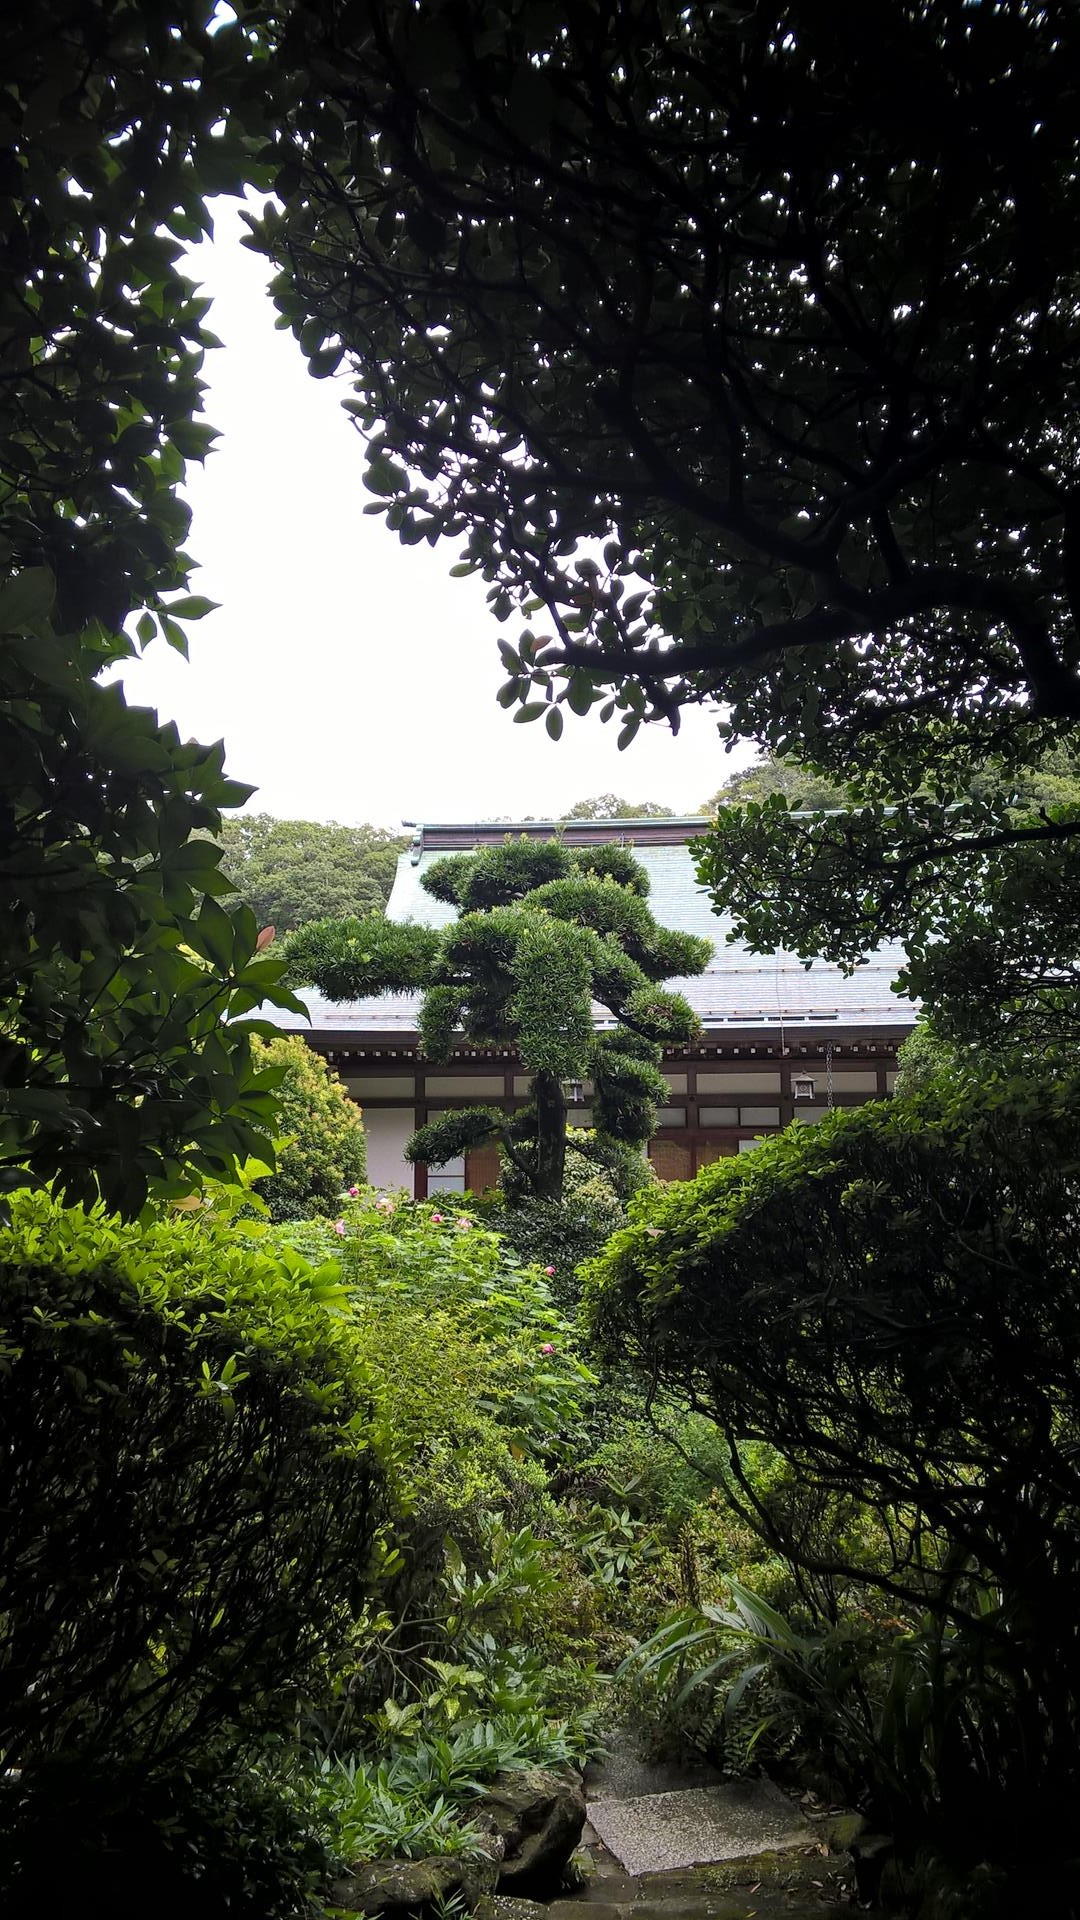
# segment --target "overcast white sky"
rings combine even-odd
[[[749,754],[725,755],[709,715],[689,711],[679,736],[651,727],[620,755],[613,727],[569,715],[562,741],[552,744],[539,725],[519,726],[495,702],[502,675],[495,642],[503,630],[488,612],[482,581],[447,577],[456,556],[450,545],[404,548],[378,517],[365,517],[361,442],[341,407],[342,382],[311,380],[292,335],[276,331],[263,262],[238,244],[242,227],[235,205],[220,204],[215,242],[193,252],[191,268],[215,302],[209,324],[226,346],[208,356],[206,416],[222,434],[204,469],[192,467],[188,492],[195,516],[188,547],[201,564],[191,586],[222,606],[191,628],[190,663],[158,640],[123,673],[128,699],[176,721],[183,737],[226,740],[229,773],[259,788],[250,806],[279,816],[398,826],[401,822],[559,815],[581,798],[608,791],[692,813]]]

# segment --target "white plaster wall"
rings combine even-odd
[[[341,1076],[352,1097],[363,1107],[367,1098],[387,1098],[402,1101],[412,1099],[415,1093],[415,1079],[413,1075],[376,1075],[343,1073]]]
[[[501,1073],[496,1075],[450,1075],[428,1074],[426,1078],[426,1092],[430,1098],[441,1098],[458,1096],[501,1097],[504,1090],[504,1077]]]
[[[781,1089],[781,1076],[779,1070],[762,1069],[755,1072],[725,1071],[710,1072],[698,1070],[697,1085],[699,1094],[740,1095],[764,1095],[768,1093],[779,1093]]]
[[[394,1109],[367,1109],[362,1113],[367,1139],[367,1177],[370,1184],[378,1189],[393,1190],[405,1187],[411,1195],[413,1189],[414,1169],[404,1160],[404,1145],[415,1129],[415,1110],[410,1107]]]

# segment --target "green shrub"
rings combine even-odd
[[[320,1897],[332,1876],[333,1860],[307,1795],[296,1791],[293,1781],[258,1769],[238,1768],[226,1755],[210,1755],[198,1765],[159,1769],[148,1779],[138,1766],[117,1761],[102,1770],[58,1766],[45,1776],[9,1780],[0,1791],[0,1819],[5,1835],[17,1835],[18,1876],[4,1888],[6,1920],[36,1920],[57,1906],[58,1862],[65,1883],[77,1888],[80,1913],[117,1920],[192,1920],[309,1920],[322,1909]]]
[[[829,1585],[844,1611],[862,1588],[871,1619],[889,1610],[914,1637],[880,1728],[894,1743],[873,1770],[862,1764],[876,1819],[892,1832],[907,1863],[927,1848],[960,1872],[985,1859],[1020,1871],[1015,1839],[1041,1825],[1065,1835],[1078,1790],[1080,1521],[1077,1239],[1080,1083],[1074,1076],[979,1079],[957,1071],[905,1100],[871,1105],[779,1136],[756,1151],[653,1196],[595,1265],[594,1321],[607,1346],[711,1413],[729,1446],[740,1504],[796,1569],[827,1630]],[[745,1445],[764,1436],[790,1461],[798,1497],[780,1485],[763,1499],[746,1467]]]
[[[463,1422],[486,1421],[503,1449],[511,1446],[514,1458],[551,1460],[574,1447],[581,1428],[583,1398],[591,1391],[593,1376],[580,1357],[576,1332],[554,1304],[547,1279],[535,1266],[525,1265],[469,1212],[451,1206],[392,1204],[362,1196],[345,1209],[343,1234],[335,1239],[373,1389],[413,1473],[421,1453],[445,1440],[456,1447]]]
[[[484,1200],[483,1211],[486,1223],[500,1234],[521,1260],[553,1270],[549,1276],[554,1297],[565,1310],[575,1309],[581,1293],[575,1274],[580,1264],[598,1254],[611,1235],[625,1222],[627,1194],[648,1182],[651,1171],[641,1155],[624,1154],[615,1166],[604,1165],[575,1148],[573,1134],[568,1143],[562,1199],[541,1199],[508,1176],[502,1188]],[[592,1148],[595,1137],[589,1132],[582,1136],[584,1146]]]
[[[416,1859],[431,1856],[467,1855],[479,1851],[478,1836],[462,1822],[462,1809],[471,1792],[448,1792],[431,1779],[419,1780],[417,1762],[433,1749],[417,1740],[409,1753],[381,1761],[358,1754],[322,1757],[296,1766],[291,1783],[310,1820],[342,1866],[383,1858]]]
[[[421,1697],[430,1680],[429,1659],[468,1659],[464,1635],[489,1631],[499,1645],[543,1640],[551,1577],[538,1578],[535,1554],[526,1570],[513,1543],[535,1528],[541,1556],[554,1545],[559,1522],[549,1483],[551,1474],[580,1453],[594,1377],[579,1355],[575,1332],[554,1306],[545,1275],[523,1264],[456,1202],[440,1206],[387,1201],[366,1193],[345,1204],[340,1228],[315,1222],[272,1229],[274,1239],[302,1238],[311,1251],[316,1237],[339,1256],[350,1302],[353,1333],[375,1404],[395,1507],[394,1551],[378,1596],[378,1619],[364,1622],[355,1638],[353,1663],[336,1696],[319,1708],[319,1739],[379,1708],[389,1695],[400,1702]],[[484,1599],[483,1621],[472,1617],[478,1592]]]
[[[394,1691],[361,1717],[350,1707],[318,1730],[315,1755],[300,1755],[286,1776],[328,1850],[349,1863],[389,1854],[408,1857],[473,1851],[479,1838],[468,1823],[475,1799],[498,1771],[581,1763],[596,1749],[593,1674],[579,1670],[567,1699],[566,1676],[551,1660],[550,1650],[508,1641],[507,1631],[529,1633],[543,1617],[543,1601],[561,1582],[556,1550],[526,1527],[513,1529],[495,1514],[485,1516],[482,1547],[469,1564],[453,1540],[447,1539],[444,1571],[434,1587],[427,1626],[442,1628],[444,1658],[430,1652],[406,1675],[399,1661],[394,1672]]]
[[[792,1569],[747,1522],[730,1498],[728,1452],[713,1423],[661,1399],[647,1410],[645,1394],[636,1383],[610,1377],[601,1381],[590,1413],[592,1451],[583,1451],[576,1470],[561,1481],[560,1519],[568,1550],[562,1570],[564,1595],[606,1671],[622,1667],[611,1691],[611,1710],[617,1720],[633,1724],[656,1751],[673,1752],[689,1746],[722,1758],[728,1745],[716,1703],[703,1692],[677,1703],[673,1691],[625,1660],[635,1646],[688,1607],[726,1600],[733,1578],[749,1581],[777,1604],[790,1604],[798,1597]],[[781,1476],[784,1464],[763,1447],[756,1477],[763,1491]]]
[[[143,1781],[203,1753],[212,1739],[238,1740],[287,1721],[298,1689],[320,1672],[364,1597],[380,1503],[368,1385],[334,1269],[312,1269],[295,1254],[263,1252],[234,1233],[182,1220],[138,1230],[25,1193],[16,1198],[11,1226],[0,1228],[0,1501],[5,1533],[0,1570],[0,1767],[20,1770],[25,1787],[59,1767],[74,1773],[136,1766]]]
[[[282,1036],[269,1041],[253,1040],[256,1065],[284,1069],[274,1095],[279,1104],[277,1131],[284,1143],[277,1147],[275,1172],[255,1182],[273,1220],[339,1215],[342,1195],[349,1187],[363,1183],[366,1172],[366,1143],[360,1111],[332,1069],[300,1037]]]
[[[595,1399],[592,1420],[593,1448],[584,1467],[590,1478],[610,1490],[611,1498],[656,1521],[681,1523],[724,1483],[728,1469],[727,1450],[713,1422],[663,1401],[650,1403],[639,1381],[613,1375],[603,1377]]]
[[[500,1678],[506,1697],[501,1707],[488,1704],[496,1682],[481,1660],[470,1666],[432,1662],[440,1677],[425,1696],[399,1708],[389,1699],[376,1717],[377,1734],[364,1751],[329,1753],[296,1762],[287,1781],[327,1851],[350,1864],[381,1857],[417,1858],[427,1855],[471,1854],[481,1850],[481,1835],[468,1823],[478,1797],[498,1772],[582,1763],[596,1747],[581,1716],[574,1722],[556,1721],[537,1705],[543,1685],[543,1661],[517,1648],[490,1663]]]
[[[572,1538],[549,1487],[582,1451],[593,1380],[540,1272],[522,1264],[468,1212],[377,1201],[369,1194],[345,1202],[341,1222],[225,1225],[205,1208],[142,1234],[22,1198],[0,1254],[7,1395],[0,1446],[31,1435],[0,1463],[0,1497],[17,1515],[11,1564],[0,1571],[5,1766],[6,1888],[40,1903],[62,1840],[91,1894],[120,1915],[140,1909],[294,1915],[330,1883],[331,1857],[473,1844],[460,1823],[479,1783],[498,1767],[568,1760],[589,1750],[594,1685],[573,1616],[561,1617]],[[397,1516],[370,1577],[377,1502]],[[377,1497],[370,1460],[376,1451],[385,1488]]]

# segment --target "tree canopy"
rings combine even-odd
[[[1033,814],[1045,808],[1080,807],[1080,745],[1067,737],[1039,754],[1033,762],[1004,767],[989,760],[973,767],[963,797]],[[720,808],[762,803],[777,793],[792,811],[812,811],[818,809],[854,811],[857,806],[850,789],[795,760],[768,755],[753,764],[728,776],[713,795],[698,809],[704,814],[715,814]],[[920,785],[924,798],[935,792],[932,770]]]
[[[613,700],[625,727],[707,697],[729,703],[725,731],[838,765],[907,760],[913,729],[938,736],[954,755],[983,754],[1034,721],[1077,720],[1075,422],[1070,383],[1080,329],[1075,260],[1080,22],[1069,9],[904,0],[686,9],[662,0],[585,0],[573,7],[436,0],[418,10],[370,0],[346,13],[316,6],[293,17],[283,48],[316,82],[289,124],[281,177],[287,208],[264,217],[259,240],[282,265],[275,296],[317,373],[346,365],[367,440],[367,485],[403,541],[463,539],[463,569],[483,572],[500,619],[521,607],[533,624],[505,647],[505,701],[525,719]]]
[[[317,376],[347,369],[376,507],[406,543],[452,536],[489,581],[495,615],[533,623],[505,645],[504,704],[558,736],[566,711],[621,714],[624,743],[645,717],[676,719],[684,702],[724,702],[722,729],[852,785],[865,810],[820,859],[774,810],[742,827],[731,815],[709,881],[751,940],[807,941],[822,878],[838,905],[837,956],[854,963],[867,931],[911,930],[928,995],[959,903],[994,887],[1036,948],[1018,969],[1055,1017],[1076,946],[1072,908],[1075,816],[1050,809],[1022,820],[965,795],[980,767],[1030,764],[1079,719],[1074,375],[1078,328],[1075,255],[1080,19],[1064,9],[887,0],[871,17],[851,0],[825,14],[807,1],[685,11],[664,0],[523,0],[233,11],[185,0],[137,19],[111,0],[45,5],[4,27],[3,112],[11,133],[0,178],[10,268],[0,300],[5,766],[10,773],[3,1010],[4,1163],[92,1188],[94,1159],[114,1200],[134,1207],[149,1178],[172,1178],[193,1145],[218,1167],[267,1108],[237,1030],[220,1024],[273,990],[275,962],[256,959],[252,919],[221,909],[218,862],[190,841],[244,791],[223,779],[220,749],[185,747],[96,676],[157,633],[176,646],[207,603],[188,593],[183,469],[214,437],[199,415],[206,309],[177,267],[179,245],[207,230],[209,191],[274,186],[254,240],[279,263],[275,297]],[[931,871],[942,885],[924,914],[918,891]]]
[[[665,818],[673,816],[673,809],[654,801],[631,802],[620,796],[609,792],[583,799],[575,803],[561,818],[566,821],[604,819]]]
[[[215,838],[222,851],[222,870],[262,927],[271,925],[284,934],[311,920],[365,914],[385,908],[393,883],[398,855],[408,844],[407,837],[365,824],[357,827],[302,820],[280,820],[264,812],[226,817]]]
[[[1077,749],[1060,745],[1028,767],[1004,768],[991,762],[975,770],[964,791],[949,802],[934,794],[932,777],[913,795],[891,804],[884,797],[860,804],[834,795],[831,811],[793,817],[793,810],[815,802],[774,783],[769,772],[740,808],[720,805],[714,825],[695,847],[699,878],[710,887],[717,906],[734,905],[742,935],[754,951],[771,952],[781,943],[808,958],[821,956],[855,966],[887,937],[903,941],[907,956],[898,984],[925,1005],[943,1039],[994,1053],[1049,1046],[1078,1037],[1077,990],[1080,985],[1080,911],[1076,843],[1080,814]]]
[[[717,791],[699,810],[705,814],[713,814],[723,807],[740,806],[750,802],[762,802],[775,792],[794,810],[847,807],[849,798],[843,786],[793,761],[768,756],[756,764],[728,776]]]
[[[346,371],[377,511],[406,543],[451,537],[465,548],[456,571],[482,573],[496,617],[522,623],[503,643],[503,705],[559,737],[566,716],[599,705],[628,743],[644,718],[677,722],[686,703],[717,703],[721,734],[793,760],[866,811],[842,829],[792,830],[778,805],[742,823],[727,810],[704,877],[751,945],[824,950],[853,965],[872,936],[901,931],[913,946],[912,984],[935,1006],[942,1000],[941,940],[982,953],[970,1005],[999,972],[1007,1008],[1029,978],[1055,989],[1074,961],[1076,912],[1055,919],[1042,897],[1077,889],[1073,850],[1080,814],[1010,816],[1005,791],[1080,721],[1080,531],[1074,379],[1080,315],[1074,236],[1080,212],[1080,15],[1070,8],[919,0],[679,9],[667,0],[584,0],[576,7],[442,0],[415,11],[370,0],[345,14],[315,6],[294,17],[282,45],[320,79],[282,133],[284,211],[267,213],[255,239],[280,265],[274,296],[317,372]],[[1012,972],[967,903],[1004,893],[1028,954]],[[997,800],[969,797],[985,767]]]
[[[210,604],[185,590],[192,562],[182,549],[190,515],[178,492],[188,459],[201,459],[215,435],[200,417],[207,306],[177,266],[182,243],[210,230],[206,194],[266,177],[255,156],[267,133],[266,106],[244,27],[216,20],[212,0],[182,0],[154,9],[44,3],[8,12],[0,35],[0,215],[5,265],[0,291],[0,1190],[53,1177],[72,1195],[137,1213],[150,1187],[173,1186],[191,1172],[226,1173],[236,1158],[270,1153],[272,1077],[255,1072],[242,1017],[267,997],[295,1005],[279,986],[281,963],[257,952],[258,928],[248,909],[225,910],[218,851],[203,838],[250,790],[225,777],[223,746],[188,743],[97,677],[157,634],[183,649],[185,624]]]
[[[419,987],[425,991],[418,1025],[426,1058],[443,1062],[462,1039],[478,1047],[513,1045],[533,1082],[530,1105],[513,1116],[482,1106],[450,1112],[415,1133],[405,1150],[411,1160],[439,1165],[488,1139],[497,1139],[513,1171],[538,1197],[558,1199],[562,1193],[567,1125],[566,1082],[592,1077],[596,1158],[619,1157],[620,1148],[644,1145],[655,1126],[654,1102],[664,1100],[668,1088],[659,1070],[662,1043],[686,1043],[699,1025],[686,999],[661,987],[666,978],[699,974],[709,962],[708,941],[658,926],[647,908],[648,877],[627,848],[611,845],[569,848],[558,841],[536,843],[523,838],[472,854],[436,860],[420,878],[427,893],[456,909],[457,917],[443,930],[376,920],[312,924],[287,943],[292,978],[339,998]],[[596,1031],[593,1002],[598,1002],[612,1026]]]

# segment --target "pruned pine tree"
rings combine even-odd
[[[568,1120],[567,1083],[591,1078],[594,1134],[585,1151],[608,1164],[643,1146],[655,1127],[655,1105],[666,1098],[667,1086],[659,1069],[664,1044],[687,1044],[699,1029],[688,1000],[662,983],[703,971],[712,952],[708,940],[658,926],[648,906],[648,876],[627,848],[609,845],[577,848],[520,838],[474,854],[437,860],[421,879],[431,896],[458,909],[454,922],[440,930],[373,919],[322,923],[303,929],[288,945],[295,978],[337,998],[423,987],[420,1030],[425,1058],[444,1062],[457,1045],[514,1047],[533,1084],[528,1106],[512,1114],[484,1104],[452,1111],[414,1133],[405,1151],[412,1162],[438,1165],[494,1138],[509,1168],[530,1195],[558,1199],[562,1194]]]

